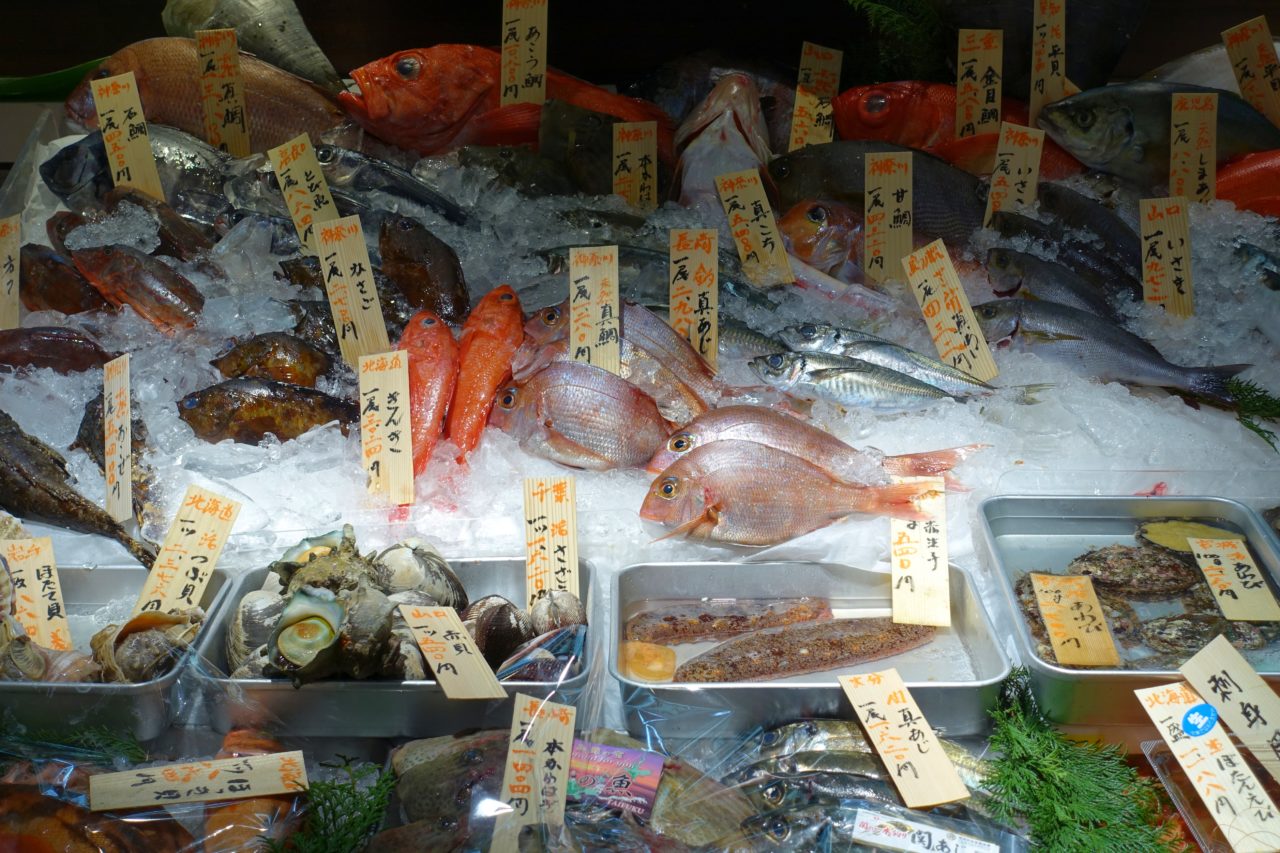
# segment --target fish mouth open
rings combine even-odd
[[[337,93],[337,101],[347,113],[358,119],[378,121],[389,115],[390,111],[389,102],[366,70],[362,68],[351,71],[352,82],[347,91]]]
[[[991,281],[993,294],[999,297],[1004,298],[1013,297],[1020,289],[1022,284],[1021,279],[1006,289],[1001,289],[995,281]]]
[[[1003,349],[1011,347],[1013,339],[1018,333],[1020,329],[1020,320],[1015,319],[1014,324],[1008,335],[1005,336],[996,341],[995,346],[999,349]]]

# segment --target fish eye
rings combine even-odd
[[[480,763],[483,759],[483,754],[480,749],[472,748],[465,751],[460,758],[463,765],[472,765]]]
[[[192,395],[181,400],[180,404],[183,408],[188,409],[195,408],[198,404],[198,400]]]
[[[799,331],[802,336],[807,339],[814,339],[817,335],[817,328],[812,324],[803,324],[799,327]]]
[[[314,146],[314,151],[318,162],[323,165],[327,165],[334,160],[334,147],[324,144]]]
[[[772,166],[772,171],[775,178],[780,179],[785,179],[789,177],[791,172],[790,166],[786,163],[775,162]]]
[[[775,841],[784,841],[790,836],[790,825],[786,818],[781,816],[776,816],[767,820],[763,827],[766,834]]]
[[[762,744],[765,746],[771,746],[779,740],[780,736],[776,731],[767,731],[762,738]]]
[[[100,67],[94,74],[92,79],[103,79],[112,75],[109,69],[105,67]]]
[[[403,231],[409,231],[414,229],[416,225],[414,221],[406,217],[398,218],[396,222],[398,228]]]
[[[558,308],[551,307],[545,310],[542,315],[542,319],[545,325],[552,326],[556,324],[560,318],[560,312]]]
[[[435,318],[431,317],[424,317],[421,321],[421,326],[425,328],[433,326],[436,322]]]
[[[1096,118],[1094,110],[1089,108],[1081,108],[1076,111],[1075,116],[1076,124],[1082,129],[1086,130],[1092,127]]]
[[[420,62],[415,56],[404,56],[395,63],[395,70],[401,77],[407,80],[412,80],[416,77],[420,69]]]
[[[514,407],[517,397],[516,389],[512,388],[508,388],[499,399],[499,405],[505,409],[510,409]]]
[[[809,209],[806,215],[809,221],[819,224],[826,223],[828,216],[828,211],[823,205],[815,205]]]
[[[667,477],[662,481],[658,487],[657,492],[661,497],[668,499],[672,499],[678,496],[680,492],[680,486],[678,478],[674,477]]]
[[[680,453],[690,449],[694,443],[691,435],[687,433],[682,433],[671,437],[668,444],[669,449],[675,452]]]
[[[775,781],[764,787],[761,793],[765,800],[771,804],[776,804],[782,801],[785,793],[785,786],[780,782]]]
[[[776,369],[782,367],[784,360],[782,354],[773,354],[766,357],[766,363],[771,367]]]
[[[499,296],[500,301],[509,301],[513,298],[513,294],[508,292],[509,293],[504,293]]]
[[[864,99],[863,104],[864,109],[867,113],[874,114],[882,112],[888,106],[888,98],[882,93],[876,92],[870,94]]]

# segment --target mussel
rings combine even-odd
[[[147,681],[165,674],[188,648],[197,635],[206,615],[200,608],[180,612],[162,613],[149,611],[137,614],[121,626],[109,625],[95,634],[90,641],[94,659],[102,668],[105,682],[139,683]]]
[[[419,590],[431,596],[437,604],[461,611],[467,607],[468,597],[461,582],[435,547],[418,537],[410,537],[384,550],[374,561],[378,587],[389,594],[410,590]]]

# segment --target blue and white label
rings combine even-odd
[[[1214,707],[1206,703],[1201,703],[1189,709],[1185,714],[1182,721],[1182,730],[1191,737],[1198,737],[1207,734],[1218,723],[1218,713]]]

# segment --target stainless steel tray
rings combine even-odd
[[[931,724],[951,737],[978,734],[989,728],[988,714],[1011,667],[969,577],[955,565],[949,567],[953,626],[940,630],[934,641],[920,649],[832,672],[798,676],[767,682],[712,684],[658,684],[626,678],[619,670],[619,649],[627,619],[645,607],[666,601],[710,597],[765,598],[808,595],[833,599],[836,609],[872,616],[889,616],[889,575],[838,565],[797,562],[793,563],[658,563],[629,566],[613,578],[610,672],[621,683],[628,731],[640,739],[651,733],[666,738],[721,737],[757,726],[773,726],[804,717],[849,716],[847,700],[835,676],[897,667]]]
[[[228,626],[243,595],[262,586],[269,569],[263,568],[244,573],[229,595],[221,616],[201,640],[196,653],[203,659],[198,665],[210,672],[205,693],[212,728],[223,732],[240,725],[265,725],[294,736],[430,737],[453,733],[493,718],[493,725],[510,725],[511,700],[449,700],[434,680],[414,681],[326,679],[295,687],[286,679],[232,679],[227,676],[225,641]],[[519,602],[525,594],[525,560],[512,558],[450,559],[450,566],[474,598],[495,593]],[[581,674],[559,685],[548,682],[503,682],[511,696],[518,692],[541,697],[557,695],[562,702],[582,691],[591,663],[591,640],[588,636]],[[579,595],[590,613],[588,594],[593,569],[587,561],[579,560]]]
[[[85,726],[100,726],[132,734],[140,740],[150,740],[162,734],[174,718],[176,684],[193,653],[190,649],[166,675],[140,684],[91,684],[0,681],[0,715],[36,730],[58,731]],[[149,570],[139,566],[58,567],[74,647],[88,651],[89,637],[106,624],[95,624],[91,617],[106,604],[124,598],[133,598],[141,592]],[[197,642],[210,633],[231,582],[225,570],[214,570],[201,602],[206,614],[206,623]]]
[[[1018,606],[1012,585],[1030,570],[1061,574],[1072,559],[1093,548],[1115,544],[1134,544],[1135,523],[1143,519],[1169,517],[1193,519],[1237,530],[1244,536],[1276,592],[1280,566],[1280,553],[1274,539],[1264,532],[1264,523],[1255,512],[1237,501],[1215,497],[1002,496],[985,500],[979,508],[982,524],[1003,595],[1017,625],[1015,634],[1021,655],[1031,671],[1035,695],[1045,714],[1053,721],[1065,724],[1109,725],[1150,724],[1132,690],[1181,679],[1175,669],[1069,669],[1044,661],[1035,652],[1035,643]],[[1280,685],[1280,673],[1274,664],[1259,671],[1268,682]]]

